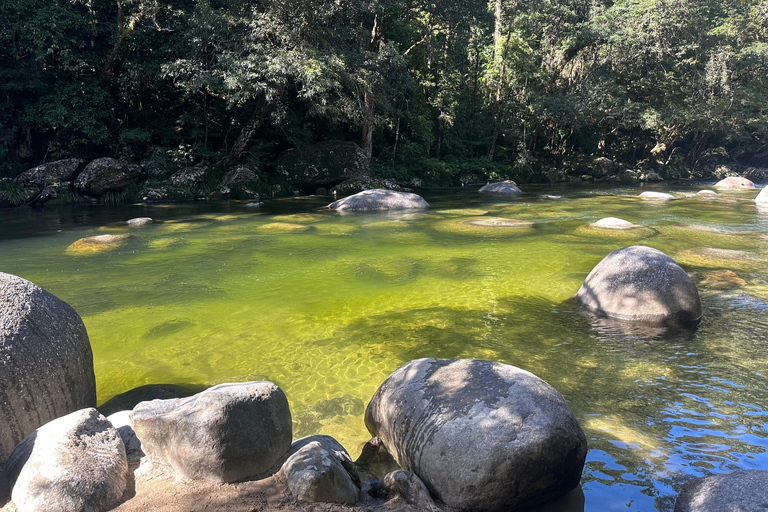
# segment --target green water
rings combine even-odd
[[[703,187],[665,187],[682,198],[669,204],[648,203],[632,197],[640,188],[562,189],[528,187],[526,196],[512,201],[487,200],[472,191],[425,195],[434,207],[425,213],[340,215],[322,209],[328,198],[301,198],[272,201],[259,213],[237,203],[60,208],[40,211],[21,209],[0,212],[0,270],[31,279],[71,304],[84,319],[93,346],[100,403],[135,386],[151,383],[211,384],[267,378],[279,384],[289,397],[295,421],[295,437],[319,433],[334,435],[356,456],[368,436],[362,418],[365,405],[379,384],[400,364],[419,357],[469,357],[503,361],[534,372],[565,394],[589,439],[590,449],[581,490],[555,509],[602,511],[671,510],[675,489],[688,478],[740,468],[768,468],[768,397],[765,380],[768,297],[768,212],[760,212],[751,200],[756,192],[706,200],[681,196]],[[592,267],[612,249],[640,243],[657,248],[677,259],[697,280],[705,309],[704,319],[695,331],[664,333],[594,323],[568,302]],[[69,245],[86,235],[129,233],[136,235],[122,246],[102,253],[80,255],[66,252]],[[590,229],[585,225],[608,215],[643,225],[643,229],[615,233]],[[520,228],[478,226],[471,221],[490,216],[533,222]],[[131,230],[109,224],[144,215],[166,222]]]

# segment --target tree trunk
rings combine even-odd
[[[371,84],[366,84],[363,104],[362,139],[361,144],[364,153],[369,163],[372,157],[372,139],[375,122],[375,101],[372,89]],[[374,23],[371,34],[371,38],[368,49],[371,52],[379,53],[384,43],[384,33],[383,21],[378,13],[374,18]]]
[[[257,99],[257,102],[252,115],[234,143],[229,153],[219,161],[219,165],[231,165],[239,161],[247,148],[252,138],[262,125],[264,116],[266,109],[266,95],[260,94]]]

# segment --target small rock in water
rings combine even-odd
[[[756,512],[765,510],[768,503],[768,471],[760,470],[741,470],[733,472],[695,479],[684,485],[675,503],[674,512]]]
[[[608,217],[599,220],[591,224],[591,226],[599,228],[608,229],[630,229],[640,227],[628,221],[621,219],[613,217]]]
[[[542,194],[541,197],[547,199],[559,199],[563,197],[564,196],[558,195]]]
[[[508,197],[517,197],[522,195],[522,191],[517,187],[516,182],[508,180],[494,183],[490,183],[480,188],[479,192],[484,194]]]
[[[655,201],[668,201],[676,199],[673,195],[665,193],[657,192],[647,191],[640,194],[639,197],[644,200]]]
[[[154,219],[147,217],[139,217],[141,218],[136,218],[126,221],[126,224],[131,227],[140,227],[152,224]]]
[[[714,185],[715,188],[728,189],[752,189],[756,188],[754,183],[748,179],[736,176],[731,176],[733,177],[728,177],[720,181]]]
[[[142,471],[150,474],[155,468],[170,467],[182,479],[203,480],[225,483],[238,481],[263,473],[275,464],[290,449],[292,436],[291,415],[287,398],[281,389],[271,381],[220,384],[188,398],[150,401],[140,403],[132,410],[130,423],[141,442],[148,464]]]
[[[700,197],[704,197],[709,198],[717,197],[718,195],[715,191],[709,190],[700,190],[696,195]]]
[[[5,466],[12,484],[11,498],[19,511],[98,512],[110,510],[119,503],[127,486],[129,471],[124,445],[117,430],[94,407],[74,412],[43,425],[15,448]]]
[[[287,480],[288,487],[291,493],[296,499],[306,502],[320,502],[353,505],[358,501],[359,495],[358,488],[337,454],[338,450],[331,450],[327,449],[328,444],[314,440],[305,444],[294,453],[286,460],[281,469]],[[348,454],[342,449],[342,456],[351,464]]]
[[[262,202],[250,202],[245,204],[245,207],[252,208],[260,208],[265,204]]]

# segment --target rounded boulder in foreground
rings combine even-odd
[[[715,188],[735,190],[746,189],[756,189],[755,184],[750,180],[746,178],[735,176],[731,176],[733,177],[728,177],[720,181],[714,185]]]
[[[614,251],[605,257],[589,274],[575,296],[584,309],[603,317],[654,324],[689,324],[698,321],[703,313],[697,288],[686,272],[671,258],[659,250],[644,246],[631,246]]]
[[[337,211],[375,211],[409,209],[425,209],[429,208],[429,204],[420,196],[416,194],[382,189],[366,190],[331,203],[327,208]]]
[[[19,442],[42,425],[56,418],[96,404],[96,393],[92,351],[85,327],[80,317],[69,305],[36,285],[17,276],[0,272],[0,464],[4,461]]]
[[[479,192],[485,194],[506,197],[517,197],[522,195],[522,191],[519,189],[514,181],[502,181],[488,184],[479,189]]]
[[[141,442],[143,451],[152,465],[170,467],[181,479],[210,481],[225,483],[238,481],[261,474],[270,468],[290,449],[292,438],[292,424],[288,401],[282,390],[270,381],[220,384],[188,398],[140,402],[130,414],[130,425]]]
[[[401,467],[414,473],[424,482],[432,494],[450,507],[466,510],[505,511],[536,505],[565,494],[579,484],[587,450],[587,441],[566,401],[552,386],[530,373],[510,365],[481,360],[418,359],[405,364],[388,377],[375,393],[366,410],[365,421],[368,430],[381,440]]]
[[[675,505],[674,512],[755,512],[765,510],[768,503],[768,471],[760,470],[740,470],[734,472],[716,475],[704,478],[698,478],[686,484],[677,499]]]

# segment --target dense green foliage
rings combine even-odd
[[[180,166],[200,161],[227,164],[249,162],[266,173],[280,150],[328,139],[355,140],[372,156],[375,172],[394,175],[448,175],[476,171],[489,175],[505,169],[520,179],[533,179],[574,169],[601,155],[626,165],[684,174],[721,163],[765,166],[768,161],[768,2],[764,0],[435,0],[106,0],[0,0],[0,176],[54,158],[122,155],[135,161],[150,158]]]

